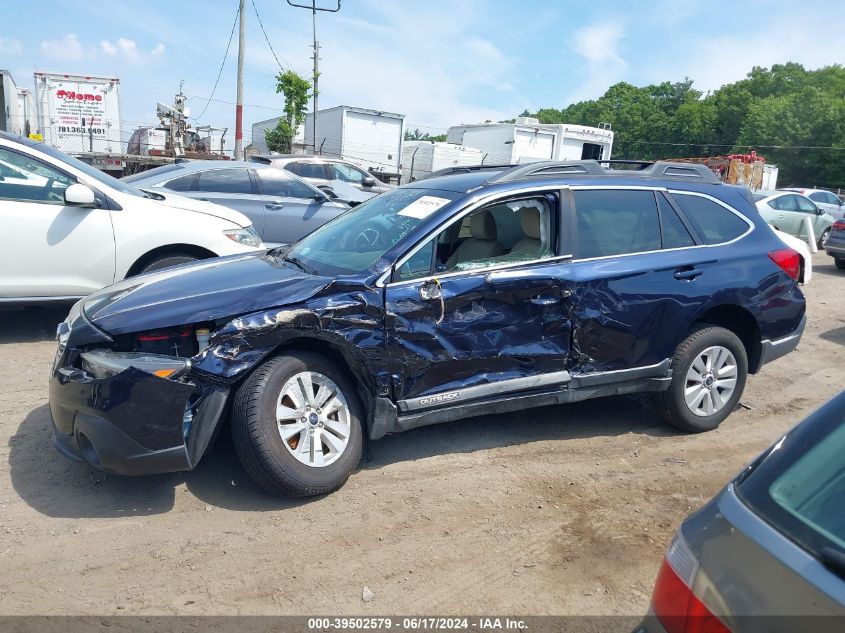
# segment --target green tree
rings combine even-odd
[[[284,114],[274,128],[265,132],[265,139],[269,150],[274,152],[287,153],[292,152],[292,142],[297,129],[304,120],[308,101],[310,97],[311,83],[292,70],[288,70],[276,76],[277,84],[276,93],[284,95]]]
[[[598,99],[573,103],[562,108],[542,108],[533,114],[541,123],[569,123],[595,126],[601,122],[611,123],[615,133],[614,158],[651,159],[722,155],[735,152],[744,153],[754,149],[779,166],[779,183],[845,187],[845,118],[845,67],[835,65],[808,71],[800,64],[789,62],[768,68],[754,67],[745,78],[704,95],[693,87],[692,79],[637,87],[623,82],[613,85]]]

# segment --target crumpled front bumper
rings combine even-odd
[[[49,404],[56,447],[66,457],[87,462],[104,471],[124,475],[141,475],[193,469],[204,454],[222,417],[229,390],[227,385],[214,383],[189,374],[185,382],[164,379],[132,367],[108,378],[99,379],[74,366],[73,331],[68,346],[58,352],[49,384]]]

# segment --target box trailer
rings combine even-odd
[[[567,124],[541,124],[536,118],[520,117],[513,123],[488,123],[477,125],[463,125],[450,127],[447,132],[447,142],[478,148],[483,151],[483,164],[513,164],[543,160],[610,159],[614,135],[609,125],[605,124],[595,127]]]
[[[313,140],[312,113],[306,114],[304,123],[298,130],[293,142],[293,153],[316,154],[343,158],[385,179],[399,178],[404,130],[404,115],[371,109],[343,105],[318,111],[317,128],[318,141],[315,146]],[[259,153],[268,153],[265,132],[276,127],[279,116],[252,124],[252,146]]]
[[[120,84],[118,78],[35,72],[35,93],[39,116],[39,125],[45,142],[60,150],[72,155],[88,153],[121,154],[124,150],[120,113],[119,90]]]
[[[482,151],[472,147],[445,142],[417,141],[405,141],[403,145],[401,165],[401,182],[406,183],[429,176],[433,172],[450,167],[476,165],[481,164],[483,156]]]

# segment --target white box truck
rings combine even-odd
[[[445,142],[417,141],[404,141],[402,154],[401,183],[406,183],[426,177],[439,170],[451,167],[477,165],[482,164],[483,152],[477,148]]]
[[[45,142],[60,150],[72,155],[87,153],[121,154],[126,148],[122,136],[119,95],[119,78],[35,72],[35,90],[38,107],[40,128]]]
[[[459,144],[480,149],[484,155],[483,164],[513,164],[544,160],[611,159],[613,132],[606,123],[595,127],[567,124],[542,124],[534,117],[518,117],[514,123],[488,123],[476,125],[463,125],[450,127],[447,132],[447,142]]]
[[[0,130],[24,136],[37,133],[37,120],[35,103],[31,91],[18,87],[9,70],[0,70]]]

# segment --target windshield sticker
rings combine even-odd
[[[421,220],[427,217],[437,210],[449,203],[449,199],[432,196],[423,196],[418,199],[397,213],[397,215],[415,218]]]

